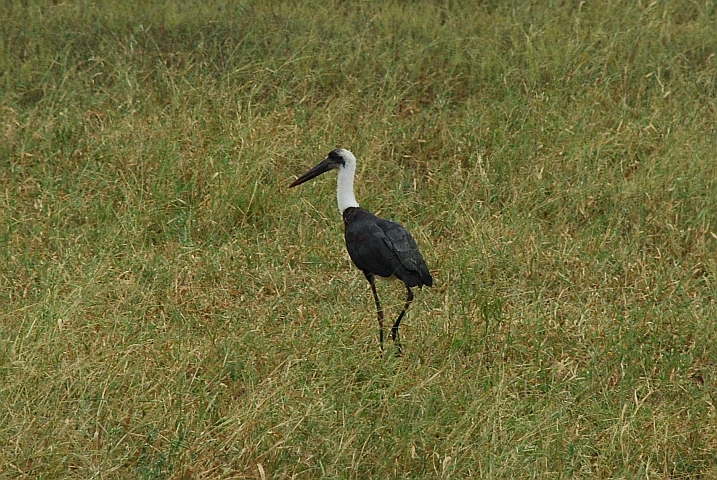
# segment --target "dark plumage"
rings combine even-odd
[[[360,270],[386,278],[394,276],[400,280],[408,287],[433,286],[432,278],[415,241],[408,231],[401,224],[383,219],[359,207],[351,207],[344,210],[343,215],[345,228],[345,238],[348,252],[353,262]]]

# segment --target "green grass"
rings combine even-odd
[[[717,281],[717,4],[713,2],[245,2],[27,2],[4,2],[0,46],[0,471],[7,478],[664,478],[717,478]],[[351,149],[359,159],[356,195],[362,206],[406,225],[416,238],[434,275],[435,287],[418,292],[402,328],[404,358],[378,355],[375,312],[369,286],[346,255],[333,175],[288,191],[287,185],[337,145]],[[404,291],[394,282],[378,286],[390,317],[402,307]]]

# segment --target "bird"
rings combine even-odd
[[[350,257],[355,266],[362,271],[370,285],[376,307],[379,326],[379,347],[383,353],[384,329],[384,314],[376,288],[375,277],[396,278],[403,282],[407,290],[406,302],[401,312],[391,327],[391,337],[397,348],[397,356],[403,355],[398,333],[400,324],[414,297],[412,287],[433,287],[433,279],[413,237],[401,224],[381,218],[360,207],[355,198],[353,187],[356,168],[356,158],[352,152],[341,147],[333,150],[318,164],[290,184],[289,188],[295,187],[331,170],[338,170],[337,189],[337,204],[344,221],[346,246]]]

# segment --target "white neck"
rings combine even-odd
[[[355,170],[356,167],[355,162],[348,161],[345,165],[338,169],[337,196],[338,207],[342,215],[348,207],[359,207],[354,195],[353,186]]]

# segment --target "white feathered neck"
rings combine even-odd
[[[355,198],[353,189],[356,166],[356,158],[350,151],[342,149],[341,155],[346,163],[338,168],[337,193],[337,201],[339,210],[342,215],[347,208],[354,207],[360,207]]]

